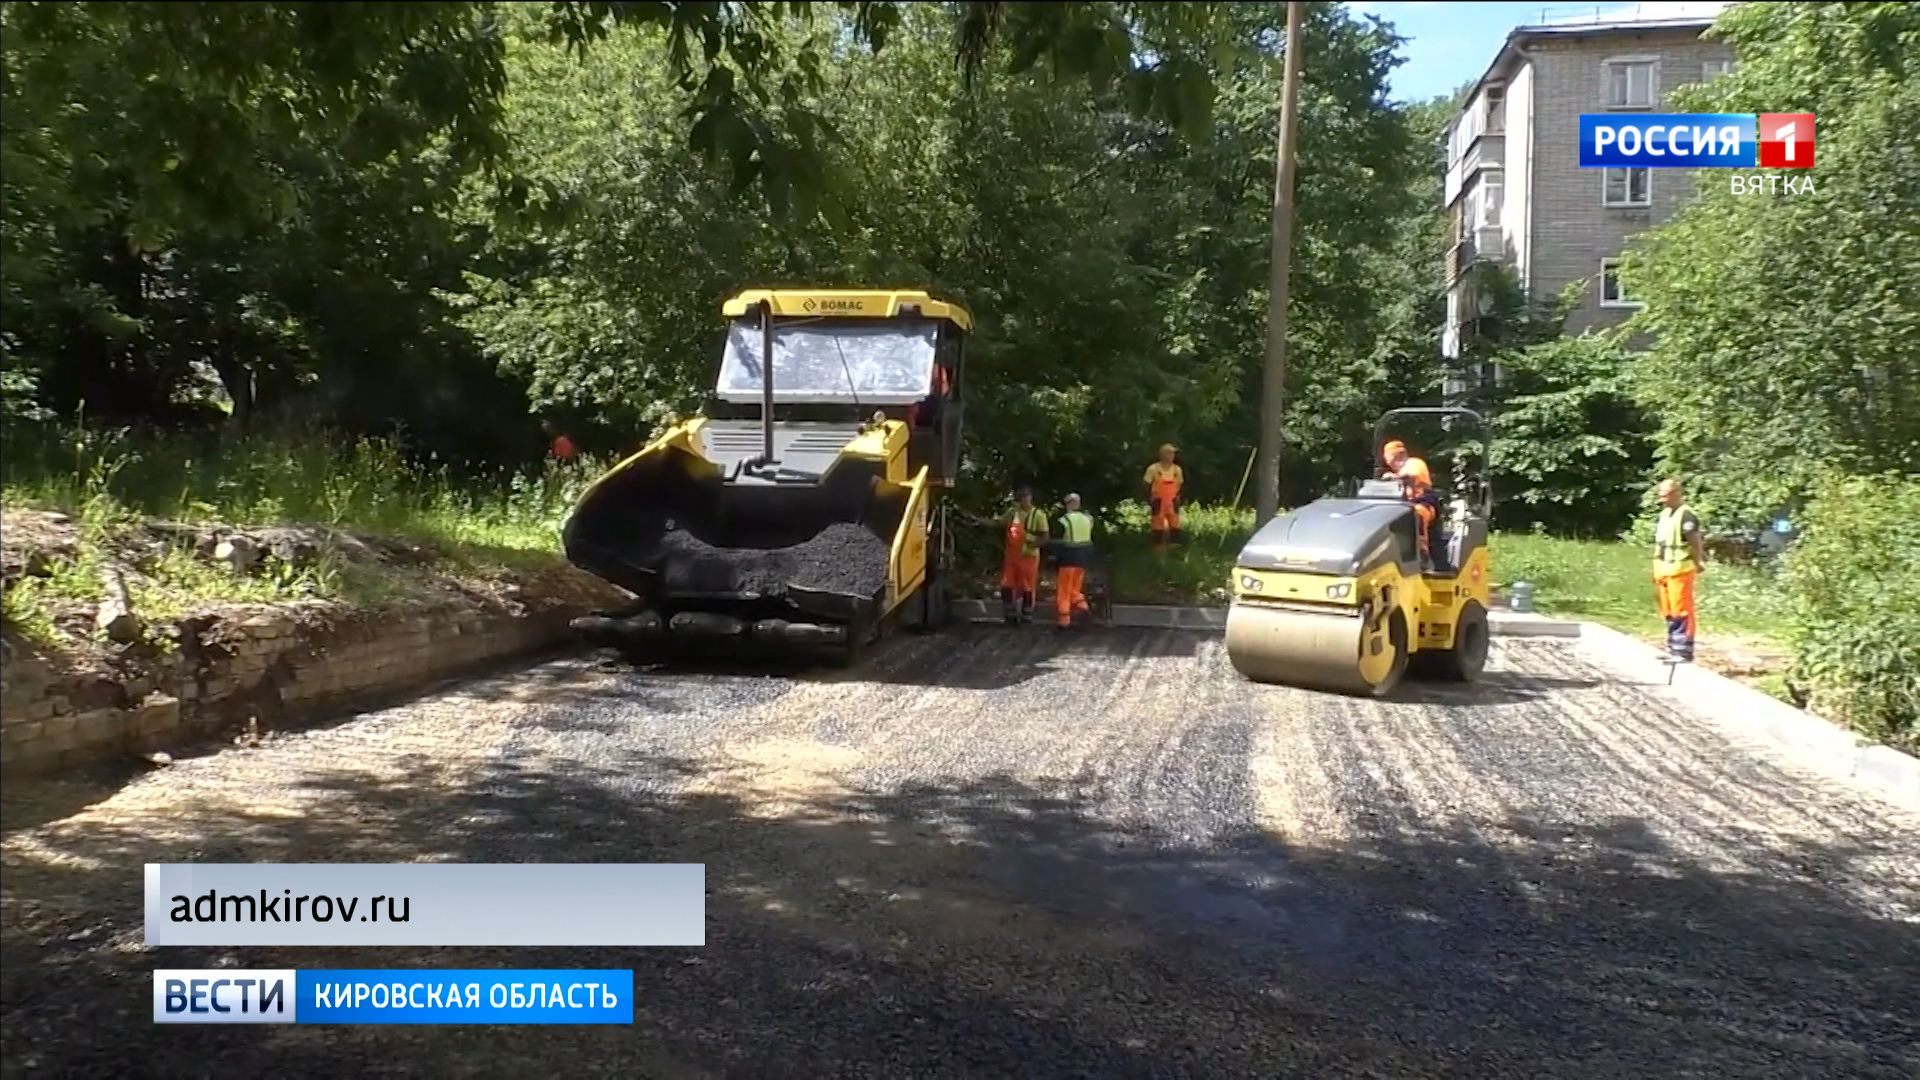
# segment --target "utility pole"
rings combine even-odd
[[[1263,372],[1258,451],[1258,480],[1256,490],[1256,526],[1266,524],[1278,511],[1285,400],[1286,350],[1290,282],[1297,115],[1302,11],[1304,3],[1288,2],[1282,99],[1276,158],[1276,178],[1273,196],[1269,321]]]

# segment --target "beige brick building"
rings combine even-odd
[[[1457,359],[1482,308],[1472,271],[1477,264],[1509,265],[1530,296],[1548,300],[1573,282],[1583,282],[1582,301],[1567,320],[1569,333],[1619,324],[1636,306],[1620,290],[1609,269],[1631,236],[1668,217],[1694,190],[1695,169],[1584,169],[1579,166],[1579,118],[1583,113],[1664,111],[1667,96],[1678,87],[1713,77],[1732,67],[1728,46],[1700,38],[1724,4],[1643,4],[1620,13],[1553,19],[1515,29],[1445,132],[1448,167],[1443,191],[1453,230],[1445,264],[1448,302],[1442,352]]]

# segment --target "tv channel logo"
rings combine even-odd
[[[296,1022],[296,970],[190,969],[157,969],[153,981],[155,1023],[244,1024]]]
[[[1811,168],[1815,160],[1814,114],[1583,114],[1580,119],[1580,166],[1588,168]]]

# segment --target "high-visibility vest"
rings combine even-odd
[[[1092,523],[1091,518],[1082,511],[1069,511],[1060,518],[1061,544],[1065,546],[1084,546],[1090,544]]]
[[[1024,513],[1016,509],[1009,520],[1007,532],[1009,555],[1017,551],[1021,557],[1030,557],[1038,554],[1040,549],[1038,534],[1047,530],[1047,522],[1043,511],[1036,507]]]
[[[1696,571],[1700,568],[1693,557],[1691,544],[1688,537],[1689,527],[1697,532],[1699,526],[1697,517],[1689,507],[1684,505],[1671,509],[1662,509],[1656,525],[1654,559],[1656,575],[1667,576]]]

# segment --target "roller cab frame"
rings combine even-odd
[[[726,337],[715,389],[702,414],[670,428],[596,481],[580,498],[562,531],[568,560],[639,597],[640,610],[592,623],[596,633],[618,632],[619,644],[688,645],[702,652],[738,645],[779,653],[822,651],[845,662],[895,622],[930,630],[949,622],[951,603],[944,577],[952,562],[946,498],[959,473],[964,417],[966,343],[973,321],[967,310],[917,290],[750,289],[725,301]],[[885,574],[825,586],[796,579],[770,585],[724,569],[728,557],[759,558],[809,543],[834,524],[863,527],[888,549]]]
[[[1492,503],[1487,453],[1489,428],[1481,415],[1459,406],[1391,409],[1374,428],[1374,471],[1346,497],[1321,499],[1273,519],[1252,537],[1237,557],[1231,587],[1226,646],[1233,666],[1250,680],[1363,696],[1386,696],[1410,673],[1420,678],[1471,683],[1483,673],[1488,653],[1491,562],[1487,543]],[[1377,457],[1396,422],[1417,417],[1438,418],[1451,435],[1463,428],[1476,451],[1455,462],[1474,466],[1450,478],[1435,477],[1441,505],[1429,541],[1431,561],[1421,560],[1416,513],[1397,479],[1381,479],[1386,464]]]

